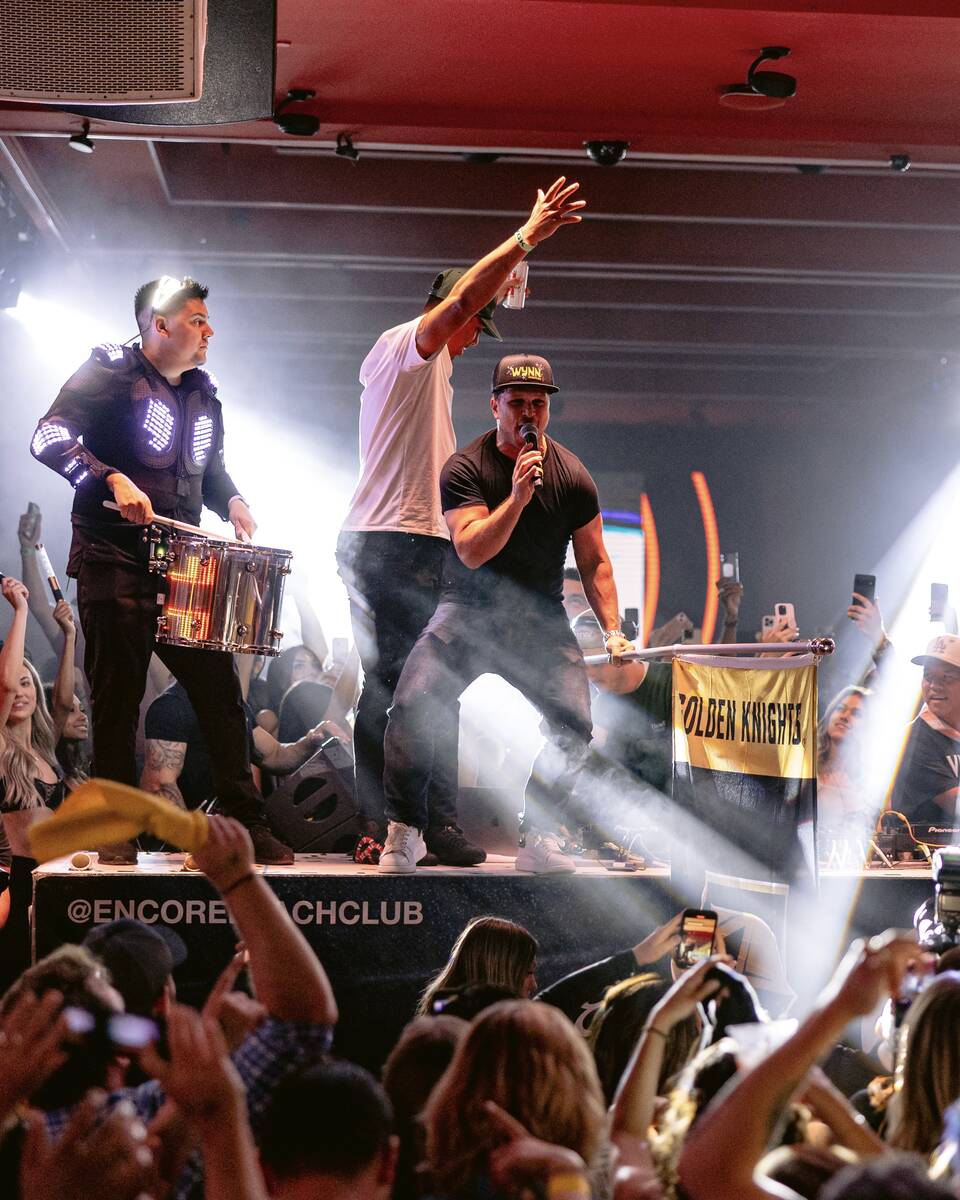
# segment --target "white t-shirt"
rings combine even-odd
[[[422,359],[415,344],[419,317],[384,332],[364,360],[359,374],[363,389],[360,412],[360,478],[342,527],[346,531],[398,531],[450,539],[440,504],[439,479],[442,466],[456,449],[452,417],[452,361],[445,345],[431,359]]]

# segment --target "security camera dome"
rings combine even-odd
[[[593,162],[601,166],[612,166],[617,164],[625,158],[629,145],[627,141],[609,140],[592,140],[584,143],[588,155]]]

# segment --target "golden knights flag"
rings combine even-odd
[[[678,815],[673,858],[689,878],[698,867],[748,878],[797,882],[816,878],[815,834],[817,709],[816,665],[812,655],[742,659],[690,656],[673,659],[673,799]]]

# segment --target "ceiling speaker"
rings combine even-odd
[[[4,0],[0,6],[0,98],[34,103],[155,104],[198,100],[202,93],[204,48],[206,37],[206,0]]]

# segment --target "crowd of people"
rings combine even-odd
[[[798,1023],[774,1022],[725,947],[688,970],[677,966],[680,914],[623,952],[542,987],[537,977],[538,939],[505,917],[479,916],[461,932],[442,971],[423,981],[422,999],[385,1062],[379,1079],[333,1052],[338,1005],[321,963],[255,866],[251,838],[237,820],[214,816],[196,863],[225,902],[240,943],[199,1011],[178,1003],[172,971],[185,950],[174,933],[126,918],[94,929],[81,946],[64,946],[20,973],[0,1000],[0,1175],[10,1196],[50,1199],[204,1197],[208,1200],[327,1197],[361,1200],[466,1200],[542,1196],[557,1200],[750,1200],[754,1197],[893,1200],[957,1195],[960,1168],[957,1110],[960,1076],[953,1040],[960,1015],[960,973],[921,948],[915,936],[893,931],[852,945],[828,987]],[[887,1031],[894,1085],[853,1096],[850,1077],[830,1079],[831,1053],[850,1024],[875,1014]]]

